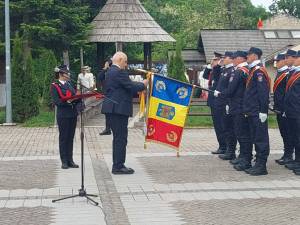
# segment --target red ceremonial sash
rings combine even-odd
[[[249,74],[249,69],[245,67],[241,67],[237,68],[244,72],[247,76],[248,78]]]
[[[59,85],[55,83],[52,83],[52,86],[56,88],[54,89],[56,89],[58,93],[60,98],[61,98],[62,101],[66,101],[70,99],[71,96],[72,98],[72,94],[70,90],[66,90],[66,95],[63,94],[61,89]]]
[[[255,71],[256,72],[257,70],[261,70],[264,76],[267,81],[269,89],[270,87],[271,89],[271,80],[268,74],[266,69],[263,67],[259,67],[257,68],[256,68],[252,71],[251,72],[249,76],[248,77],[246,84],[246,88],[248,87],[253,77]]]
[[[288,73],[286,72],[282,74],[275,80],[273,90],[273,92],[274,94],[279,85],[282,81],[285,77],[286,78]]]
[[[291,88],[294,83],[300,78],[300,72],[297,73],[291,77],[290,78],[288,81],[287,85],[286,86],[286,91],[285,89],[286,93],[290,87]]]

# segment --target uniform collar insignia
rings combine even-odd
[[[262,62],[260,60],[256,60],[252,62],[249,66],[251,68],[255,67],[256,66]]]
[[[283,66],[282,68],[278,69],[278,72],[282,72],[288,69],[288,66]]]

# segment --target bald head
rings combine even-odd
[[[125,53],[121,52],[116,52],[112,58],[112,60],[113,64],[118,65],[121,69],[125,69],[127,66],[127,55]]]

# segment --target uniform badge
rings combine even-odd
[[[151,136],[155,133],[155,129],[153,124],[150,124],[148,128],[148,134],[146,135]]]
[[[155,85],[156,91],[161,92],[166,90],[166,86],[164,82],[165,81],[158,80]]]
[[[166,137],[168,141],[173,143],[177,141],[178,137],[178,135],[173,131],[172,131],[168,133],[167,132]]]
[[[187,97],[188,95],[188,89],[184,87],[182,87],[178,89],[176,93],[178,94],[180,99],[183,99]]]
[[[261,75],[258,76],[258,81],[261,82],[263,81],[263,76]]]
[[[229,80],[229,82],[232,82],[234,78],[232,75]]]
[[[175,115],[175,108],[172,106],[167,105],[160,103],[159,104],[158,109],[156,115],[159,117],[166,118],[164,119],[172,120]]]

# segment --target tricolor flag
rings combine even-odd
[[[153,75],[152,80],[152,84],[150,96],[148,109],[147,128],[146,141],[153,141],[161,143],[168,145],[172,147],[179,148],[182,136],[184,124],[187,116],[191,98],[193,90],[193,86],[189,84],[158,75]]]

